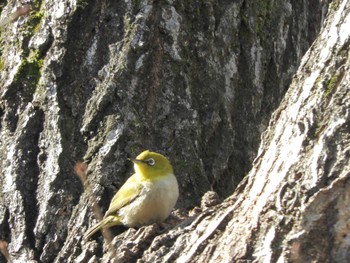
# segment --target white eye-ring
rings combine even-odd
[[[154,166],[155,164],[155,160],[152,158],[150,158],[146,160],[146,163],[150,166]]]

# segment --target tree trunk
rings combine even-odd
[[[344,262],[349,256],[349,148],[349,65],[350,5],[349,1],[334,1],[329,5],[324,1],[146,1],[73,1],[35,0],[30,15],[19,17],[3,26],[1,33],[0,162],[0,250],[4,258],[17,262],[247,262],[310,262]],[[110,230],[117,235],[109,245],[100,235],[94,241],[82,242],[82,236],[98,215],[97,209],[104,213],[114,193],[133,171],[127,157],[136,155],[145,148],[164,153],[172,161],[180,186],[180,196],[176,210],[163,226],[155,225],[135,229],[115,228]],[[73,168],[80,158],[88,164],[85,190]],[[2,22],[17,10],[13,3],[0,4]]]

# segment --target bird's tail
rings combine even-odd
[[[103,219],[103,220],[86,231],[84,238],[86,241],[98,231],[102,229],[103,228],[108,228],[112,226],[120,225],[122,224],[119,217],[117,216],[111,215],[104,218]]]

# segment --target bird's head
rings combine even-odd
[[[146,179],[153,180],[161,179],[169,174],[173,174],[173,170],[172,166],[167,158],[162,155],[158,153],[146,150],[140,154],[134,159],[130,159],[134,164],[134,168],[136,173]]]

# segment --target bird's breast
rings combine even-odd
[[[164,221],[169,215],[175,205],[179,195],[177,180],[173,174],[153,182],[148,181],[142,182],[142,189],[138,197],[128,205],[119,210],[118,214],[123,224],[131,227],[136,226],[148,225],[150,224]]]

